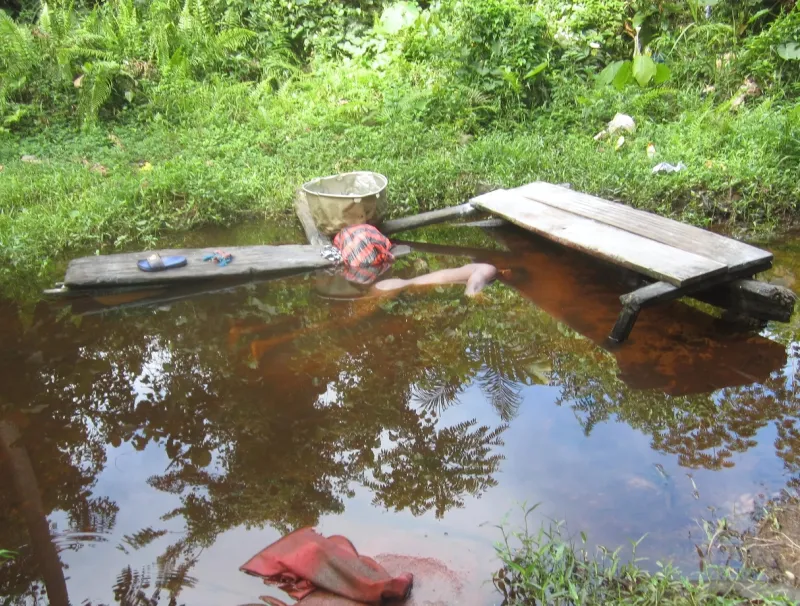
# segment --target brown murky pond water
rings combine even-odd
[[[164,291],[68,302],[0,303],[0,547],[19,553],[0,568],[0,604],[42,604],[45,584],[65,583],[71,604],[182,604],[215,606],[255,603],[262,594],[280,595],[238,569],[248,558],[289,530],[313,524],[324,534],[346,534],[362,553],[436,558],[456,575],[461,594],[437,596],[440,604],[499,604],[490,583],[499,523],[519,524],[524,504],[541,503],[528,520],[534,527],[547,518],[566,520],[572,532],[586,531],[592,543],[615,547],[647,534],[638,555],[673,560],[687,571],[697,566],[694,544],[705,537],[697,522],[712,515],[749,515],[767,498],[793,485],[800,472],[797,325],[771,325],[759,332],[742,331],[682,302],[643,311],[629,342],[612,348],[604,340],[619,310],[617,297],[631,287],[607,268],[511,232],[495,240],[477,230],[438,229],[408,236],[435,243],[397,262],[393,275],[406,277],[466,262],[452,246],[491,249],[477,256],[512,271],[473,301],[458,287],[439,287],[380,300],[341,300],[341,285],[320,274],[237,286],[220,292]],[[775,244],[776,267],[766,278],[792,287],[800,262],[800,244]],[[263,228],[194,234],[180,244],[264,242]],[[278,232],[272,242],[301,241],[296,233]]]

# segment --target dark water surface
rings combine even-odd
[[[520,523],[522,504],[542,503],[528,521],[535,527],[547,517],[566,520],[572,532],[585,531],[592,542],[614,547],[647,534],[639,555],[674,561],[689,571],[697,565],[694,544],[704,537],[696,521],[712,514],[746,516],[776,492],[792,486],[800,471],[797,384],[798,325],[773,325],[758,333],[740,331],[682,302],[644,311],[628,343],[611,349],[604,341],[619,310],[617,296],[629,289],[618,275],[579,257],[506,233],[500,246],[478,231],[437,230],[408,236],[495,249],[478,257],[512,270],[507,282],[494,284],[477,301],[465,298],[460,287],[443,287],[382,300],[341,301],[329,277],[311,275],[248,285],[217,293],[163,292],[31,305],[0,301],[0,547],[19,551],[17,559],[0,567],[0,604],[45,604],[44,584],[66,587],[71,604],[183,604],[217,606],[256,603],[264,585],[237,570],[250,556],[291,529],[313,524],[324,534],[346,534],[365,555],[393,554],[437,558],[459,576],[462,594],[438,597],[443,604],[497,604],[487,582],[496,566],[492,544],[501,538],[497,523]],[[466,261],[433,247],[398,261],[393,274],[406,277]],[[800,245],[775,244],[776,268],[766,277],[793,288],[800,261]],[[193,243],[262,241],[263,229],[240,233],[208,232],[192,235]],[[279,234],[272,241],[298,241],[294,234]],[[53,592],[50,604],[67,603]]]

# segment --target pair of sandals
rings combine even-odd
[[[157,253],[154,253],[146,259],[137,261],[137,265],[141,271],[150,272],[157,272],[187,266],[187,259],[183,256],[167,256],[163,257]],[[212,261],[222,267],[230,263],[233,258],[231,254],[218,250],[203,257],[203,261]]]
[[[187,265],[187,259],[183,256],[170,256],[162,257],[157,253],[152,253],[147,259],[138,261],[137,266],[141,271],[150,272],[158,272],[185,266]]]

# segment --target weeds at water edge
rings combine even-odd
[[[659,571],[652,573],[640,567],[644,559],[636,556],[636,549],[644,538],[631,542],[631,557],[623,561],[620,547],[613,551],[599,546],[593,556],[588,552],[586,535],[581,532],[579,545],[568,534],[564,522],[554,521],[544,524],[535,533],[528,525],[528,517],[537,505],[525,511],[525,522],[520,530],[509,531],[505,526],[500,526],[504,539],[496,547],[502,566],[493,576],[493,584],[504,597],[503,606],[523,605],[532,606],[544,605],[561,606],[584,604],[643,605],[676,605],[795,604],[794,590],[769,586],[761,582],[756,571],[725,565],[706,565],[701,573],[690,576],[684,575],[670,563],[656,562]],[[712,536],[708,543],[713,546]]]

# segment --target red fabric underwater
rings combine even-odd
[[[318,589],[364,604],[382,604],[387,601],[405,599],[410,591],[413,580],[411,573],[392,578],[377,562],[365,556],[360,556],[350,541],[342,536],[323,537],[310,528],[303,528],[286,535],[254,556],[240,568],[243,572],[263,578],[265,583],[276,585],[295,599],[301,600]],[[282,604],[275,599],[272,604]]]
[[[366,267],[379,266],[393,262],[394,258],[390,251],[392,246],[391,242],[374,226],[364,224],[346,227],[336,235],[333,241],[334,246],[340,250],[345,264],[350,267]]]

